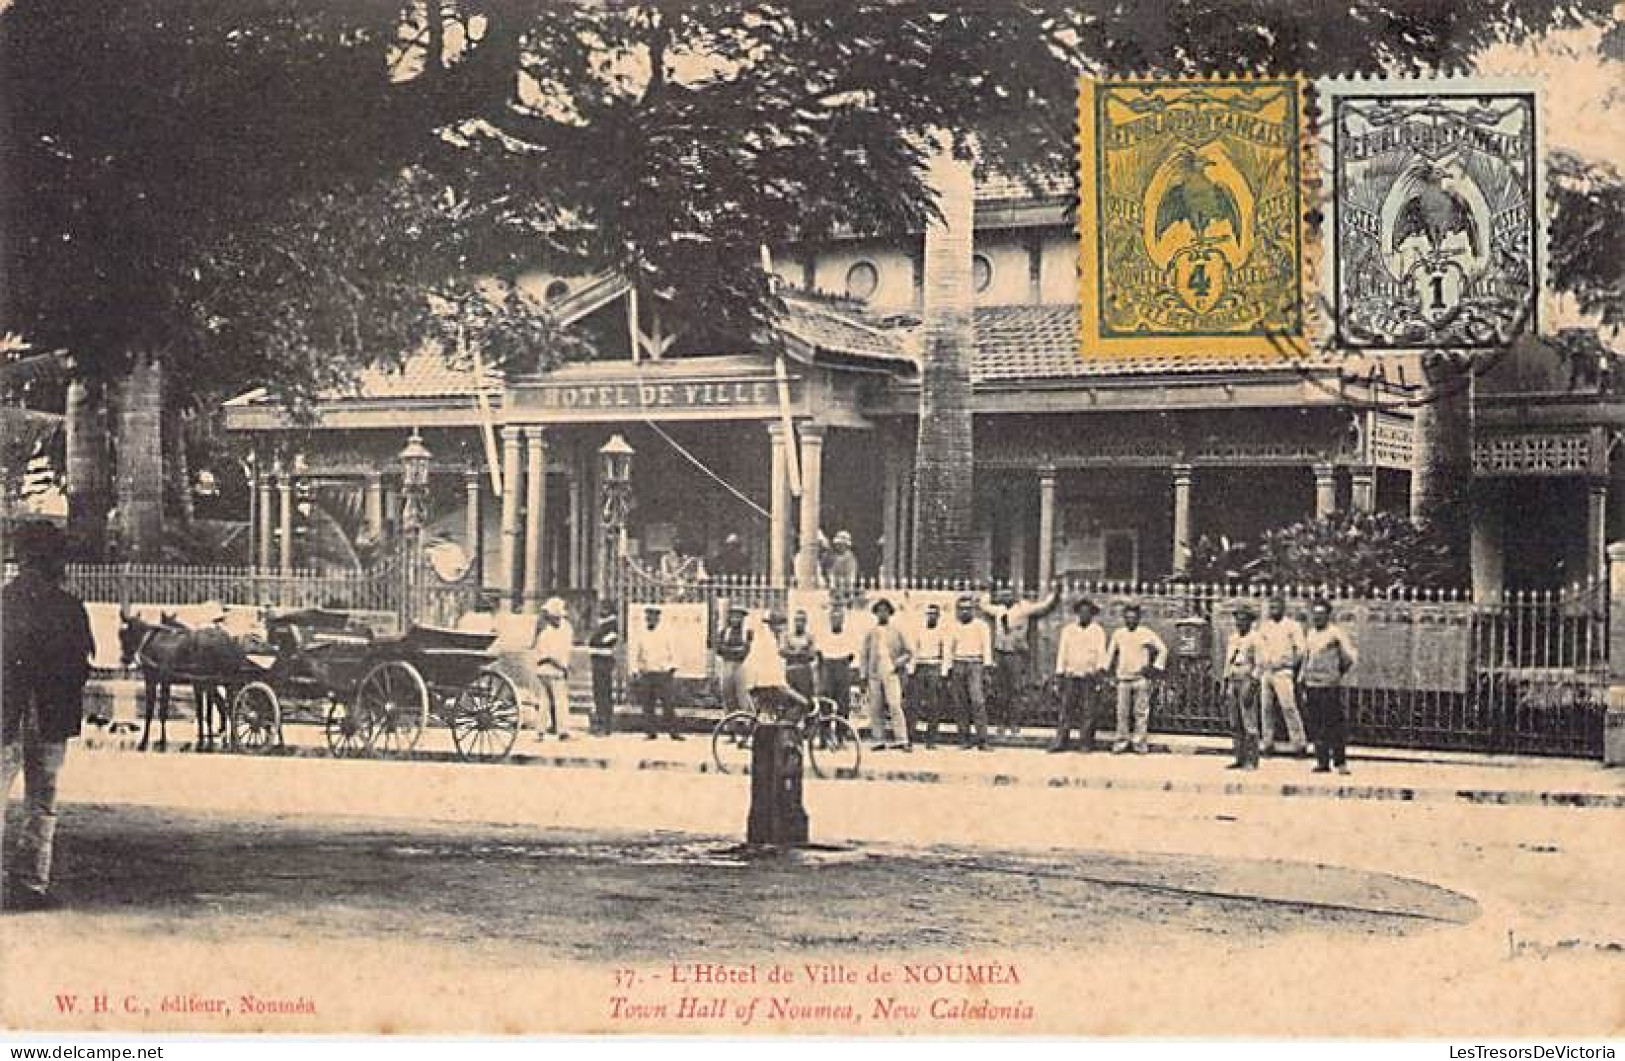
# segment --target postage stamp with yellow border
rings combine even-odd
[[[1303,197],[1303,82],[1296,78],[1222,79],[1085,80],[1080,84],[1079,129],[1082,353],[1086,356],[1275,356],[1300,349],[1305,335]]]

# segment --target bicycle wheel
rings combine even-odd
[[[712,750],[714,762],[719,772],[726,774],[742,774],[747,772],[751,759],[753,739],[758,717],[749,712],[737,711],[728,714],[715,725],[712,734]]]
[[[861,745],[857,730],[849,721],[838,716],[819,716],[806,722],[805,737],[809,760],[816,775],[821,778],[855,777],[861,762]]]

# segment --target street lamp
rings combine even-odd
[[[415,428],[410,438],[397,457],[402,465],[403,485],[403,494],[401,523],[403,531],[420,531],[423,524],[430,463],[432,459],[432,454]]]
[[[402,509],[401,513],[403,593],[402,602],[402,628],[410,628],[415,612],[415,591],[421,555],[421,534],[424,522],[426,493],[432,454],[425,445],[418,431],[414,429],[410,438],[398,455],[402,468]]]
[[[604,549],[600,565],[600,594],[606,596],[611,588],[611,563],[625,554],[625,539],[626,527],[631,508],[631,477],[632,461],[635,451],[619,433],[615,433],[600,449],[602,496],[601,515]]]

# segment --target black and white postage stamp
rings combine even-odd
[[[1370,349],[1481,348],[1505,345],[1516,332],[1536,325],[1541,250],[1536,206],[1539,190],[1536,95],[1531,87],[1463,81],[1322,83],[1323,113],[1332,124],[1329,147],[1334,226],[1329,296],[1334,309],[1337,345]]]

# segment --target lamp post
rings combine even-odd
[[[612,583],[612,564],[624,554],[626,527],[632,505],[631,490],[631,467],[635,451],[618,432],[599,449],[602,493],[600,513],[604,547],[599,567],[599,594],[601,598],[609,595]]]
[[[421,538],[426,510],[426,499],[431,453],[425,445],[418,431],[415,429],[398,456],[402,469],[402,504],[401,517],[403,580],[402,621],[403,629],[410,626],[415,614],[415,592],[421,549]]]

